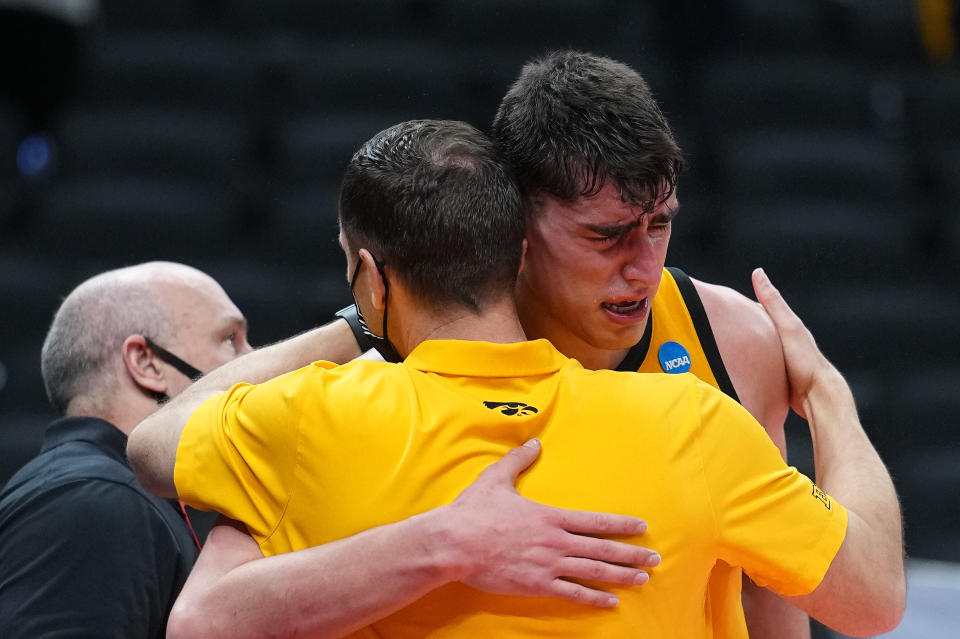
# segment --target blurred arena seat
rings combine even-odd
[[[720,252],[730,267],[748,273],[751,266],[763,265],[775,280],[783,280],[793,287],[811,288],[826,282],[892,283],[908,281],[916,271],[913,261],[920,246],[927,211],[913,203],[849,197],[839,193],[836,197],[772,198],[729,203],[722,230],[723,246]]]
[[[778,2],[767,2],[763,0],[734,0],[729,3],[730,24],[742,30],[742,41],[750,48],[755,50],[780,51],[786,50],[811,51],[823,50],[829,43],[830,24],[829,16],[825,10],[827,3],[804,0],[782,0]]]
[[[898,438],[886,456],[900,493],[907,524],[905,529],[908,554],[915,557],[940,558],[960,561],[960,541],[956,534],[960,519],[960,473],[960,431],[956,428],[957,415],[960,410],[960,366],[945,353],[942,361],[927,367],[909,368],[893,385],[888,400],[888,420]]]
[[[249,114],[259,103],[259,72],[254,47],[242,39],[223,33],[196,31],[183,32],[154,29],[150,30],[109,32],[92,47],[91,57],[78,97],[80,103],[102,107],[125,107],[138,106],[156,109],[176,107],[217,112],[223,114]]]
[[[0,245],[0,298],[3,302],[0,314],[0,390],[0,413],[23,411],[42,411],[48,408],[40,372],[40,348],[48,326],[62,296],[69,292],[74,277],[83,272],[82,264],[60,262],[36,247],[17,248],[3,241]]]
[[[341,39],[365,42],[402,33],[429,40],[440,26],[434,19],[442,3],[437,0],[354,0],[348,3],[304,2],[297,0],[232,0],[221,4],[220,19],[228,29],[248,34],[281,31],[301,34],[322,40]]]
[[[760,131],[727,136],[714,160],[718,163],[718,188],[726,195],[737,198],[748,197],[818,197],[836,199],[867,197],[871,199],[905,201],[913,191],[916,175],[913,157],[897,144],[873,135],[847,131],[781,129]]]
[[[356,41],[302,42],[293,52],[285,82],[278,85],[278,90],[267,97],[269,110],[283,117],[332,112],[343,112],[368,115],[386,111],[402,115],[403,119],[422,118],[456,118],[461,97],[452,57],[441,47],[417,40],[377,40],[358,47]]]
[[[192,264],[208,273],[219,282],[248,319],[250,333],[249,340],[253,346],[261,346],[283,339],[330,321],[334,312],[353,302],[345,277],[345,264],[336,270],[319,267],[308,269],[281,264],[272,264],[236,256],[214,260],[195,260]]]
[[[960,314],[960,293],[955,289],[943,288],[934,280],[918,279],[911,283],[896,283],[896,273],[890,273],[893,283],[862,283],[824,282],[823,286],[795,296],[798,308],[816,336],[826,355],[834,361],[841,370],[871,368],[886,371],[892,380],[907,370],[960,362],[960,339],[956,339],[956,322]]]
[[[717,137],[765,128],[811,130],[869,131],[876,121],[872,110],[871,87],[878,73],[876,68],[857,61],[832,58],[816,53],[799,56],[772,55],[756,56],[739,53],[722,56],[706,61],[699,76],[700,93],[698,107],[701,111],[703,120],[712,128],[707,133]]]
[[[279,264],[315,272],[319,269],[329,269],[342,279],[345,268],[344,256],[338,242],[338,229],[337,218],[339,191],[339,183],[310,185],[289,185],[275,191],[272,206],[272,220],[261,239],[260,246],[251,249],[253,254],[270,263]]]
[[[235,194],[214,188],[157,178],[129,177],[88,177],[62,180],[50,185],[40,196],[38,212],[27,229],[27,239],[34,245],[59,256],[88,257],[133,262],[154,258],[189,260],[199,255],[228,254],[236,250],[242,224],[236,214]]]
[[[48,411],[4,412],[3,418],[0,422],[0,436],[5,444],[0,447],[0,477],[3,483],[23,465],[39,452],[45,428],[58,415],[50,408]]]
[[[213,11],[218,3],[207,0],[140,0],[134,4],[123,0],[98,0],[105,28],[111,31],[126,29],[141,29],[148,28],[158,31],[171,31],[195,29],[200,21],[212,17]]]
[[[339,186],[344,171],[350,159],[360,146],[378,132],[403,120],[403,115],[382,111],[369,114],[345,111],[293,117],[281,122],[276,137],[275,175],[278,181],[294,184],[314,184],[321,183]]]
[[[917,138],[917,143],[925,147],[939,147],[945,142],[960,143],[960,120],[957,116],[960,111],[960,73],[955,69],[944,69],[914,68],[905,80],[911,129]]]
[[[538,53],[550,48],[571,48],[592,49],[601,40],[598,35],[607,34],[612,38],[620,29],[629,24],[634,42],[641,43],[656,31],[653,21],[635,20],[637,10],[631,15],[621,12],[628,5],[645,3],[621,3],[610,0],[530,0],[526,2],[515,2],[511,0],[451,0],[440,4],[442,14],[439,19],[443,26],[438,36],[450,44],[484,42],[494,46],[522,42],[530,53]],[[559,21],[550,16],[563,16]]]
[[[59,142],[60,169],[66,177],[106,175],[141,176],[168,179],[182,179],[212,185],[229,185],[242,181],[249,170],[255,142],[249,126],[234,117],[200,111],[165,109],[86,109],[78,108],[67,113],[61,121],[57,138]]]

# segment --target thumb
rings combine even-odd
[[[495,481],[508,481],[512,484],[516,482],[517,477],[535,461],[540,453],[541,445],[538,439],[534,438],[529,440],[521,446],[513,448],[502,458],[487,468],[483,474],[491,478]]]
[[[752,283],[757,299],[778,329],[794,318],[794,314],[785,301],[778,290],[772,283],[762,268],[756,268],[752,274]]]

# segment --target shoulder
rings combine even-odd
[[[172,601],[167,601],[176,584],[181,584],[196,555],[191,548],[183,545],[151,499],[124,483],[101,479],[86,479],[52,486],[40,492],[3,523],[0,544],[0,571],[6,578],[0,586],[4,597],[16,602],[20,636],[38,636],[61,628],[66,610],[75,627],[78,623],[96,636],[155,636]]]
[[[31,500],[36,507],[46,510],[50,519],[79,522],[82,529],[92,530],[104,525],[114,530],[138,531],[147,520],[164,520],[161,512],[162,500],[149,494],[138,484],[132,474],[128,477],[87,477],[45,487],[36,493]]]
[[[778,356],[782,361],[782,352],[780,342],[775,327],[760,304],[728,287],[704,282],[691,278],[700,297],[719,346],[722,342],[769,356]]]
[[[181,536],[174,529],[176,513],[172,507],[126,483],[100,479],[85,479],[46,487],[21,498],[16,505],[3,513],[3,546],[15,554],[25,554],[39,561],[41,557],[66,561],[73,555],[76,562],[92,553],[102,558],[118,553],[125,557],[131,554],[148,554],[153,550],[170,552],[183,545],[179,540]],[[164,506],[171,512],[167,517],[161,510]]]

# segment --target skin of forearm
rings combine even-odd
[[[814,453],[815,476],[819,485],[847,508],[857,513],[867,524],[888,530],[900,526],[900,511],[893,484],[883,463],[859,422],[853,396],[845,380],[835,369],[830,369],[820,376],[803,403],[810,429]]]
[[[191,591],[189,583],[171,618],[168,637],[196,637],[241,639],[266,637],[315,638],[341,637],[383,618],[454,578],[456,571],[444,563],[451,555],[433,542],[437,540],[433,519],[438,515],[433,511],[397,523],[368,530],[351,537],[302,551],[253,560],[234,568],[204,592]]]
[[[191,388],[210,388],[223,390],[240,381],[260,383],[320,360],[343,364],[359,356],[361,352],[346,322],[339,319],[330,323],[290,338],[256,350],[223,365],[200,379]]]
[[[850,521],[848,531],[856,526],[858,530],[869,531],[870,542],[861,545],[862,565],[870,567],[865,582],[870,584],[863,592],[863,597],[879,597],[889,601],[902,600],[903,593],[888,590],[899,590],[903,583],[903,555],[902,520],[896,492],[887,470],[859,422],[852,393],[840,373],[832,367],[820,376],[803,403],[810,427],[814,453],[816,479],[820,487],[847,508]]]

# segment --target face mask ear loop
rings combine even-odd
[[[389,293],[389,284],[384,271],[384,264],[374,258],[375,265],[383,281],[385,290],[383,322],[383,336],[373,333],[360,310],[354,291],[360,268],[363,263],[358,257],[358,262],[351,279],[350,286],[351,294],[354,298],[358,322],[365,336],[369,337],[376,349],[386,361],[396,363],[403,360],[387,336],[388,305]]]

